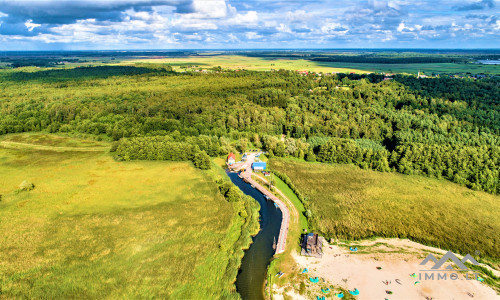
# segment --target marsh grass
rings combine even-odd
[[[354,166],[299,162],[290,160],[272,159],[272,168],[287,175],[298,189],[308,198],[313,215],[311,226],[328,238],[351,239],[359,239],[376,236],[408,238],[415,241],[463,254],[481,252],[480,260],[498,265],[500,258],[498,250],[500,246],[500,197],[485,193],[471,190],[446,181],[421,177],[362,170]]]
[[[107,153],[63,152],[0,148],[0,192],[3,196],[0,211],[0,298],[79,299],[156,298],[189,299],[216,298],[238,298],[234,288],[234,283],[244,247],[251,241],[247,219],[240,217],[232,204],[227,202],[219,192],[208,171],[199,171],[188,162],[116,162]],[[36,189],[23,193],[14,193],[23,180],[36,182]],[[57,138],[48,144],[60,143]],[[256,208],[246,203],[248,210]]]

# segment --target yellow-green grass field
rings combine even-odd
[[[242,256],[242,250],[234,248],[241,236],[241,229],[244,221],[218,191],[208,172],[195,169],[189,162],[156,162],[148,161],[116,162],[108,152],[84,151],[56,151],[33,148],[5,148],[0,145],[0,261],[0,298],[65,299],[115,299],[150,298],[195,299],[224,297],[237,298],[233,284],[237,271],[239,258],[233,259],[235,255]],[[5,139],[29,142],[38,141],[38,145],[68,147],[95,143],[58,137],[21,135],[4,137]],[[24,179],[36,185],[33,191],[16,191]]]
[[[411,176],[394,173],[384,173],[368,170],[363,170],[351,165],[336,165],[300,162],[286,159],[272,159],[271,168],[287,175],[302,194],[309,199],[312,216],[312,227],[329,238],[336,237],[342,239],[358,239],[376,236],[391,237],[406,237],[418,242],[464,254],[468,253],[475,255],[476,251],[480,252],[479,258],[486,262],[493,263],[498,269],[500,242],[500,197],[482,192],[474,191],[447,181],[417,176]]]
[[[217,56],[194,56],[182,58],[172,58],[152,59],[148,58],[144,59],[125,61],[121,64],[140,63],[160,63],[170,65],[177,71],[183,71],[182,67],[187,68],[193,67],[206,69],[219,66],[225,69],[240,69],[264,71],[275,69],[281,69],[307,71],[322,72],[330,72],[347,73],[351,72],[362,73],[370,72],[369,71],[348,67],[336,67],[328,65],[321,65],[316,62],[300,59],[272,59],[255,57],[251,57],[235,55],[221,55]]]
[[[445,63],[400,64],[351,63],[313,61],[302,59],[294,59],[272,58],[251,57],[236,55],[218,55],[214,56],[194,56],[178,58],[164,58],[154,59],[148,58],[140,59],[124,60],[119,64],[144,63],[157,63],[171,65],[175,70],[179,71],[193,68],[197,69],[201,68],[205,69],[219,66],[228,69],[243,69],[264,71],[274,69],[281,69],[320,72],[355,73],[370,73],[374,72],[397,73],[408,73],[415,74],[419,71],[429,75],[433,73],[457,73],[464,72],[494,74],[500,74],[500,66],[496,65],[467,64]]]
[[[66,151],[107,151],[111,145],[107,142],[99,141],[52,134],[36,133],[12,134],[6,135],[0,138],[0,146],[5,148],[20,149],[25,149],[25,148],[41,150]]]

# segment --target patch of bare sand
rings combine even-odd
[[[291,291],[285,292],[285,290],[283,287],[279,288],[278,289],[276,285],[274,285],[273,290],[273,295],[272,299],[275,300],[284,300],[284,296],[285,294],[295,300],[307,300],[307,298],[299,294],[294,291]]]
[[[343,247],[325,244],[323,258],[304,257],[295,253],[294,257],[301,268],[308,268],[312,277],[318,276],[323,278],[333,285],[337,285],[350,290],[356,288],[361,292],[357,299],[389,299],[394,300],[427,299],[479,299],[492,300],[500,298],[493,289],[476,280],[468,280],[460,273],[458,280],[426,280],[423,273],[418,271],[423,268],[419,264],[428,252],[444,254],[446,251],[437,248],[429,247],[408,240],[394,239],[376,239],[363,241],[355,244],[369,247],[359,252],[352,252]],[[417,278],[410,277],[416,272]],[[428,262],[428,270],[433,262]],[[385,292],[390,290],[392,294]]]

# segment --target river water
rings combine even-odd
[[[272,247],[274,238],[278,239],[282,218],[282,214],[279,208],[275,208],[274,202],[266,200],[262,194],[238,177],[237,173],[228,173],[233,183],[241,189],[245,194],[254,198],[261,205],[260,214],[260,232],[253,238],[253,242],[250,247],[245,253],[236,281],[236,287],[238,292],[244,300],[264,300],[264,284],[266,277],[267,268],[275,252]]]

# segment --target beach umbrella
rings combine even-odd
[[[359,295],[360,292],[359,291],[356,287],[353,291],[349,290],[349,292],[350,294],[355,296]]]

